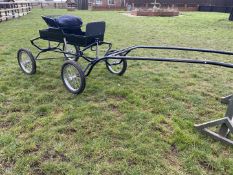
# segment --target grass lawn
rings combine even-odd
[[[76,96],[71,95],[64,87],[60,78],[60,71],[63,59],[58,60],[37,62],[37,73],[32,76],[27,76],[20,71],[16,57],[18,48],[29,48],[35,55],[36,51],[28,41],[32,38],[38,36],[38,29],[47,28],[40,15],[63,15],[68,13],[81,16],[85,24],[92,21],[106,20],[107,27],[105,40],[114,43],[114,48],[118,49],[132,45],[165,45],[206,48],[233,51],[233,23],[228,21],[228,14],[214,13],[185,13],[178,17],[167,18],[151,17],[129,17],[117,12],[97,12],[81,11],[69,12],[65,10],[41,10],[33,9],[32,13],[22,18],[0,23],[0,174],[135,174],[233,174],[233,149],[197,132],[193,126],[196,123],[200,123],[223,117],[227,106],[219,104],[219,97],[232,94],[233,80],[233,73],[231,69],[205,65],[134,61],[129,61],[127,72],[121,77],[113,75],[108,72],[104,64],[98,64],[87,79],[87,85],[83,94]],[[146,51],[140,50],[130,55],[144,56],[171,57],[219,60],[229,62],[233,57],[202,53],[188,53],[180,51]],[[62,55],[47,53],[41,57],[58,57]]]

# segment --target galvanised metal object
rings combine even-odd
[[[228,105],[226,113],[224,118],[219,119],[200,124],[195,125],[195,126],[197,129],[199,131],[215,139],[225,143],[233,146],[233,141],[226,137],[231,133],[233,133],[233,125],[232,121],[233,117],[233,95],[229,95],[231,96],[224,97],[221,99],[221,103],[226,104]],[[218,126],[219,124],[220,126],[220,128],[218,133],[214,132],[207,128],[212,127]]]

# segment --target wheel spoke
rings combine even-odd
[[[121,75],[123,75],[125,72],[127,68],[127,60],[123,59],[107,59],[106,62],[106,66],[109,71],[114,74]],[[108,56],[110,54],[115,52],[117,50],[113,50],[109,51],[106,55]],[[121,53],[120,56],[122,56]]]
[[[65,53],[65,56],[67,59],[71,60],[75,60],[76,56],[71,54],[76,54],[76,47],[73,45],[67,44],[65,48],[64,47],[64,51],[68,53]]]
[[[78,90],[80,88],[81,82],[80,74],[78,70],[72,65],[69,65],[69,64],[65,66],[64,71],[64,78],[65,82],[68,87],[69,88],[74,91]]]
[[[32,64],[33,64],[31,59],[27,52],[23,51],[21,51],[19,55],[19,62],[20,64],[22,69],[27,73],[31,73],[32,71],[32,66],[33,68]]]
[[[110,70],[114,73],[119,73],[123,68],[123,61],[121,60],[110,59],[108,60],[107,61],[109,65],[108,66]]]

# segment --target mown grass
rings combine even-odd
[[[64,10],[41,10],[33,9],[32,13],[22,18],[1,23],[0,28],[0,151],[0,174],[233,174],[233,149],[198,133],[193,126],[194,124],[219,118],[224,115],[226,107],[219,103],[219,97],[232,93],[233,82],[232,69],[186,64],[136,61],[128,63],[128,69],[125,75],[121,77],[114,76],[108,72],[103,64],[99,64],[87,79],[87,85],[84,93],[76,97],[66,91],[60,78],[60,70],[63,60],[49,61],[42,61],[37,63],[37,73],[32,76],[26,76],[20,71],[16,58],[18,48],[30,48],[35,56],[36,52],[28,40],[38,36],[38,30],[46,27],[40,16],[43,15],[64,14],[68,13],[81,16],[85,23],[98,20],[103,20],[107,22],[106,41],[113,42],[115,48],[121,48],[133,45],[168,45],[187,46],[225,50],[233,50],[233,23],[229,22],[227,14],[215,13],[184,13],[180,16],[172,18],[128,17],[116,12],[96,12],[82,11],[68,12]],[[158,51],[152,52],[140,50],[131,55],[173,57],[230,61],[233,57],[199,53],[189,53],[178,51]],[[60,55],[47,53],[42,56],[60,57]]]

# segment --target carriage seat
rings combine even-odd
[[[72,18],[67,18],[66,14],[65,17],[61,18],[62,17],[56,18],[52,17],[42,17],[48,25],[50,27],[47,29],[39,30],[40,38],[46,40],[64,43],[63,39],[66,38],[67,43],[70,44],[85,47],[93,43],[98,39],[99,41],[103,41],[104,39],[105,27],[105,21],[87,23],[86,27],[86,31],[85,32],[81,31],[81,27],[82,23],[81,18],[76,17]],[[56,19],[63,19],[62,23],[57,21],[59,20]]]

